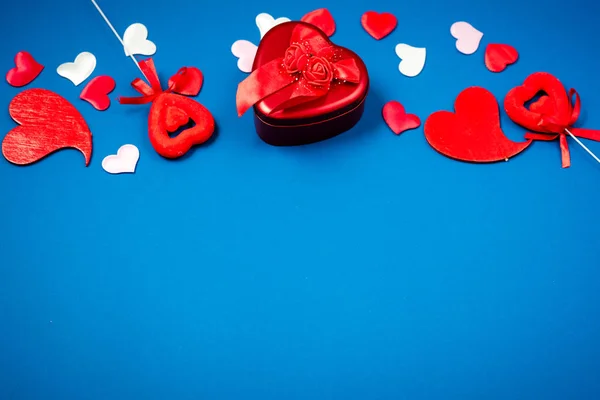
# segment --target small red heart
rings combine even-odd
[[[103,111],[109,108],[110,104],[110,99],[108,95],[110,93],[115,89],[116,84],[114,79],[109,76],[99,76],[94,78],[85,86],[80,95],[80,98],[90,103],[95,108],[100,111]]]
[[[540,97],[534,102],[529,105],[529,110],[536,113],[543,115],[552,115],[554,112],[554,106],[551,101],[549,96],[545,95]]]
[[[28,89],[14,97],[9,106],[9,112],[14,121],[20,125],[9,131],[2,143],[2,151],[4,156],[9,162],[19,165],[25,165],[33,163],[62,148],[74,148],[82,152],[85,157],[86,167],[90,163],[92,149],[92,135],[83,117],[72,104],[57,94],[44,89]]]
[[[331,37],[334,33],[336,29],[336,25],[332,15],[326,8],[321,8],[308,13],[301,18],[301,21],[311,24],[315,26],[325,33],[327,36]]]
[[[177,79],[173,92],[183,95],[188,96],[194,96],[198,95],[200,91],[203,84],[203,74],[198,68],[194,67],[186,67],[180,71],[180,73],[171,78],[168,83],[169,87],[170,87],[174,84],[174,80]]]
[[[384,105],[382,112],[384,120],[393,132],[398,135],[407,130],[414,129],[420,126],[421,122],[418,116],[411,114],[407,114],[402,104],[396,101],[390,101]]]
[[[166,129],[170,132],[175,132],[179,128],[189,122],[189,117],[187,113],[183,110],[179,108],[175,107],[168,107],[166,111],[165,122]]]
[[[509,140],[501,129],[498,103],[492,93],[483,88],[477,87],[472,87],[466,89],[459,94],[455,102],[455,113],[447,111],[439,111],[431,114],[425,123],[424,130],[427,141],[437,151],[451,158],[459,160],[480,163],[493,162],[505,160],[516,155],[524,150],[531,144],[530,140],[520,143]]]
[[[485,53],[485,66],[492,72],[500,72],[506,69],[507,66],[515,63],[518,59],[519,55],[516,49],[510,45],[502,44],[488,44]]]
[[[390,34],[397,26],[397,18],[393,14],[385,12],[386,13],[378,13],[374,11],[366,11],[361,18],[361,23],[366,32],[376,39],[379,40]]]
[[[23,51],[19,51],[15,57],[14,61],[16,66],[7,72],[6,79],[9,84],[16,87],[21,87],[30,83],[41,73],[44,68],[45,67],[37,62],[30,53]]]

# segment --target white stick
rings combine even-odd
[[[567,129],[565,129],[566,133],[568,133],[583,149],[587,152],[599,163],[600,163],[600,159],[590,150],[574,135]]]
[[[91,1],[114,34],[123,46],[125,50],[138,68],[144,77],[147,79],[134,55],[129,52],[124,42],[111,23],[99,6],[96,2],[95,0],[91,0]]]

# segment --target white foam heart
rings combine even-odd
[[[80,85],[83,82],[92,74],[96,66],[96,58],[92,53],[86,52],[82,52],[75,58],[74,62],[62,63],[57,69],[57,73],[61,76],[68,79],[76,86]]]
[[[267,32],[275,26],[282,23],[291,21],[290,19],[285,17],[280,17],[276,19],[267,13],[261,13],[256,16],[256,24],[259,29],[260,33],[262,39]]]
[[[238,40],[231,46],[231,51],[234,56],[238,58],[237,66],[242,72],[251,73],[254,60],[257,50],[257,46],[250,42],[246,40]]]
[[[450,31],[452,36],[457,39],[456,42],[456,47],[458,51],[466,55],[470,55],[476,52],[484,34],[466,22],[462,21],[460,22],[456,22],[451,26]]]
[[[104,158],[102,162],[102,168],[107,172],[111,174],[131,173],[135,172],[136,166],[139,159],[139,151],[137,147],[131,144],[127,144],[120,147],[116,155],[110,155]]]
[[[404,75],[408,77],[414,77],[421,73],[424,67],[426,59],[426,48],[420,48],[401,43],[401,44],[396,45],[395,50],[396,54],[402,60],[399,64],[399,71]]]
[[[154,55],[156,53],[157,47],[152,41],[148,40],[148,31],[145,25],[138,23],[134,23],[127,28],[123,36],[124,48],[125,54],[128,56],[132,54],[136,54],[148,56]]]

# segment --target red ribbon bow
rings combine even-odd
[[[316,30],[308,26],[299,25],[293,30],[289,46],[282,57],[277,58],[261,66],[254,71],[243,81],[239,84],[236,99],[237,110],[240,117],[250,108],[261,100],[268,114],[315,100],[327,94],[335,80],[342,83],[360,83],[360,71],[354,58],[343,58],[340,48],[332,44]]]
[[[567,129],[573,136],[596,141],[600,141],[600,130],[596,130],[572,127],[577,121],[580,115],[581,105],[580,97],[575,89],[570,89],[568,93],[569,105],[569,109],[567,114],[569,117],[567,122],[559,122],[556,117],[547,114],[542,110],[541,117],[538,123],[539,133],[526,133],[525,138],[530,140],[551,141],[559,138],[561,152],[562,168],[569,168],[571,163],[570,160],[570,154],[567,139]],[[575,96],[575,100],[574,104],[571,103],[573,96]],[[551,101],[549,97],[545,101]]]

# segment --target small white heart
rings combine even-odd
[[[477,50],[484,34],[475,28],[469,23],[461,21],[462,22],[456,22],[451,26],[450,31],[452,36],[457,39],[456,42],[456,47],[458,51],[466,55],[474,54]]]
[[[242,72],[251,73],[254,60],[257,50],[257,46],[250,42],[246,40],[239,40],[234,42],[231,48],[231,51],[234,56],[238,58],[237,66]]]
[[[131,144],[127,144],[120,147],[116,155],[110,155],[104,158],[102,162],[102,168],[107,172],[111,174],[134,173],[139,159],[139,151],[137,147]]]
[[[290,19],[285,17],[281,17],[274,19],[270,14],[266,13],[261,13],[256,16],[256,24],[259,29],[260,33],[262,39],[267,32],[275,26],[282,23],[291,21]]]
[[[92,53],[86,52],[81,52],[73,62],[63,63],[57,69],[57,73],[61,76],[68,79],[76,86],[80,85],[83,82],[92,74],[96,66],[96,58]]]
[[[136,54],[148,56],[154,55],[157,49],[156,45],[152,41],[148,40],[148,31],[145,25],[138,23],[134,23],[127,28],[123,36],[124,48],[125,54],[128,56],[132,54]]]
[[[399,71],[404,75],[408,77],[414,77],[421,73],[424,67],[426,59],[426,48],[419,48],[411,46],[407,44],[398,44],[395,49],[397,56],[402,60],[399,64]]]

